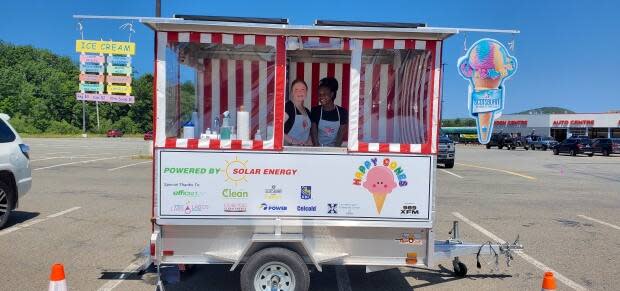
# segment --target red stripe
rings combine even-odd
[[[346,38],[343,39],[344,43],[343,50],[350,50],[350,39]]]
[[[178,32],[168,32],[167,35],[167,39],[168,43],[178,43]]]
[[[335,77],[335,63],[328,63],[327,66],[327,76],[330,77]]]
[[[296,78],[302,80],[304,80],[304,63],[302,62],[297,62],[296,71]]]
[[[274,139],[274,148],[277,150],[281,150],[283,141],[283,126],[284,104],[285,79],[286,67],[286,59],[285,36],[277,36],[276,59],[276,73],[275,104]]]
[[[371,140],[377,143],[379,134],[378,132],[379,130],[378,122],[379,118],[379,114],[380,96],[379,97],[380,90],[381,64],[373,64],[372,89],[372,104],[371,117],[369,120],[371,123]]]
[[[227,78],[228,74],[228,60],[224,59],[220,59],[220,85],[219,83],[220,89],[220,106],[219,110],[220,114],[225,113],[223,112],[228,111],[228,82]]]
[[[220,140],[218,139],[210,139],[209,142],[209,149],[220,149]]]
[[[222,34],[220,33],[212,33],[211,36],[211,43],[216,44],[221,44],[222,42]]]
[[[265,46],[266,44],[266,36],[264,35],[256,35],[255,38],[255,45],[260,46]]]
[[[386,49],[393,49],[394,47],[394,40],[392,39],[385,39],[384,42],[383,48]]]
[[[253,140],[253,142],[252,149],[255,150],[260,150],[264,148],[263,141],[261,140]]]
[[[426,50],[430,51],[431,55],[430,66],[429,82],[428,91],[429,92],[427,100],[428,100],[428,108],[427,115],[425,119],[427,123],[427,128],[425,134],[425,143],[422,147],[422,154],[430,154],[432,145],[431,136],[432,129],[433,107],[434,85],[435,64],[435,60],[436,52],[435,54],[436,42],[434,41],[427,41],[426,46]]]
[[[251,102],[252,106],[250,116],[251,121],[250,122],[251,130],[250,135],[252,139],[254,135],[259,128],[259,82],[259,61],[251,61]],[[260,133],[263,135],[266,133]]]
[[[410,144],[400,144],[400,152],[403,153],[410,153],[411,151],[411,149]]]
[[[204,78],[203,82],[204,86],[203,90],[204,96],[203,101],[204,105],[203,112],[203,129],[208,127],[208,126],[214,117],[211,116],[212,106],[212,74],[213,74],[212,70],[212,66],[211,59],[204,59],[204,63],[205,69],[203,74]]]
[[[197,139],[188,139],[188,146],[186,147],[193,149],[194,149],[198,148],[198,144],[199,140]]]
[[[310,106],[315,106],[319,104],[318,97],[318,90],[317,90],[321,76],[320,78],[320,63],[312,63],[312,84],[308,84],[312,89],[311,103]]]
[[[233,110],[240,111],[242,106],[244,105],[244,78],[243,74],[244,70],[243,65],[243,61],[241,60],[236,60],[235,63],[235,74],[236,100],[235,105],[236,103],[236,108],[233,108]],[[243,111],[247,111],[250,109],[244,107]]]
[[[165,148],[176,148],[176,140],[178,139],[174,138],[166,138],[165,143]]]
[[[387,143],[380,143],[379,146],[379,152],[383,152],[383,153],[391,151],[389,149],[389,144]]]
[[[395,83],[395,79],[394,68],[392,64],[388,64],[388,80],[387,84],[388,84],[387,107],[387,120],[386,124],[387,128],[386,132],[387,142],[393,143],[400,142],[400,140],[395,140],[394,131],[394,117],[395,89],[396,91]]]
[[[361,152],[368,152],[369,147],[368,144],[369,143],[361,142],[358,145],[358,151]]]
[[[233,37],[233,44],[237,45],[241,45],[244,44],[244,35],[240,34],[234,34]]]
[[[349,109],[349,101],[350,95],[349,97],[350,83],[350,64],[346,63],[347,64],[343,64],[342,71],[342,105],[345,109]]]
[[[306,36],[302,36],[301,38],[302,42],[307,42],[308,41],[308,37]]]
[[[405,40],[405,49],[414,49],[415,47],[415,40]]]
[[[236,140],[231,140],[231,149],[237,150],[242,149],[242,140],[234,139]]]
[[[373,40],[369,39],[364,39],[363,42],[363,49],[372,49],[373,47]]]
[[[329,37],[319,37],[319,43],[329,43],[329,39],[330,41]]]
[[[200,33],[198,32],[190,32],[190,42],[195,43],[200,43]]]

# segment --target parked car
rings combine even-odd
[[[569,138],[558,144],[553,147],[553,151],[554,155],[558,155],[560,153],[567,153],[572,156],[575,156],[579,154],[584,154],[589,156],[593,156],[593,153],[590,139],[586,138]]]
[[[16,209],[21,198],[30,190],[32,181],[31,170],[29,161],[30,148],[23,141],[8,121],[11,118],[5,114],[0,114],[0,228],[3,228],[6,224],[12,211]]]
[[[453,141],[449,137],[445,136],[441,136],[439,142],[439,150],[437,164],[443,164],[445,168],[454,168],[455,149],[455,145]]]
[[[145,142],[147,140],[153,140],[153,131],[148,131],[144,134],[144,138]]]
[[[513,149],[516,147],[513,143],[513,139],[510,134],[506,133],[496,133],[492,134],[491,138],[488,144],[486,144],[486,148],[489,149],[492,147],[497,146],[500,150],[504,147],[508,149]]]
[[[122,137],[124,133],[120,130],[116,129],[111,129],[107,131],[107,137]]]
[[[594,139],[592,143],[592,147],[593,153],[599,153],[605,156],[609,156],[611,154],[620,154],[620,139],[614,138],[616,139],[606,138],[596,138],[598,139]]]
[[[539,137],[532,142],[530,146],[533,150],[539,149],[545,151],[554,147],[554,146],[558,144],[558,142],[552,137],[546,136],[542,136],[544,137]]]
[[[529,150],[530,148],[530,143],[529,143],[527,138],[523,136],[517,136],[512,138],[513,140],[513,147],[510,149],[520,148],[524,148],[525,150]]]

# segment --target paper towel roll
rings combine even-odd
[[[250,121],[249,112],[243,111],[238,111],[237,114],[237,139],[244,140],[249,140],[250,138]]]

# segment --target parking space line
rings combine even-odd
[[[547,271],[553,272],[556,278],[567,286],[575,290],[582,291],[588,289],[571,280],[546,265],[523,252],[515,253],[526,261],[542,271],[546,272]],[[505,244],[507,242],[500,238],[484,228],[465,217],[458,212],[452,212],[453,215],[469,225],[483,234],[492,240],[497,242],[501,244]]]
[[[105,154],[87,154],[85,155],[67,156],[60,156],[44,158],[31,160],[31,162],[42,161],[54,159],[67,159],[82,158],[86,158],[94,156],[98,156],[107,155]]]
[[[151,163],[152,161],[148,160],[150,161],[147,161],[131,164],[118,167],[110,169],[107,170],[109,171],[113,171],[129,167],[133,166],[147,163]]]
[[[45,218],[36,219],[26,222],[19,224],[13,226],[0,231],[0,236],[2,236],[11,233],[20,229],[23,229],[47,220],[53,218],[58,217],[76,210],[80,209],[82,207],[74,207],[63,211],[50,215]]]
[[[136,155],[129,155],[127,156],[109,157],[83,161],[74,162],[66,163],[55,165],[49,166],[33,169],[33,171],[35,171],[53,168],[70,165],[77,164],[83,164],[93,162],[106,160],[115,159],[126,157],[132,157]]]
[[[476,168],[489,170],[493,171],[502,172],[508,174],[513,175],[532,180],[536,180],[536,178],[534,177],[518,173],[511,171],[500,169],[493,168],[481,166],[471,164],[455,163],[462,166]]]
[[[110,291],[117,287],[120,284],[127,278],[128,274],[135,272],[136,270],[142,266],[143,265],[139,263],[139,259],[138,259],[125,268],[118,277],[119,278],[109,280],[109,281],[99,288],[98,291]]]
[[[462,179],[463,179],[463,177],[447,170],[443,169],[438,169],[441,171],[456,177]]]
[[[620,226],[615,225],[610,223],[605,222],[594,218],[583,215],[577,215],[577,216],[591,221],[596,222],[600,224],[602,224],[615,229],[618,230],[620,230]]]

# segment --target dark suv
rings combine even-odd
[[[609,156],[611,154],[620,154],[620,139],[600,138],[598,138],[593,140],[592,145],[592,149],[593,153],[599,153],[605,156]]]
[[[591,145],[591,141],[587,138],[569,138],[558,144],[553,147],[553,151],[554,155],[558,155],[560,153],[567,153],[572,156],[576,156],[578,154],[585,154],[589,156],[593,156],[593,153]]]
[[[514,145],[513,139],[510,134],[506,133],[496,133],[492,134],[491,138],[488,144],[486,144],[486,148],[489,149],[492,147],[497,146],[501,150],[504,146],[508,149],[513,149],[517,146]]]

